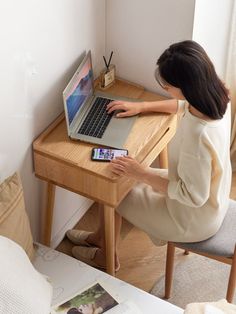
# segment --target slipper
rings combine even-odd
[[[72,255],[77,259],[93,267],[98,268],[104,270],[106,269],[106,266],[97,264],[94,260],[96,254],[99,249],[100,251],[100,248],[94,247],[90,247],[74,246],[72,249]],[[119,266],[115,269],[116,273],[120,268],[120,265],[118,265]]]
[[[92,235],[92,232],[85,231],[73,229],[66,231],[66,235],[71,242],[77,245],[85,246],[89,247],[93,246],[86,241],[86,240],[91,233]]]

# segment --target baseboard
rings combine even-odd
[[[60,243],[63,239],[67,230],[73,228],[83,216],[91,206],[93,203],[93,201],[88,199],[83,199],[85,200],[81,201],[80,206],[78,209],[69,219],[62,227],[53,237],[51,240],[50,248],[51,247],[55,249]]]

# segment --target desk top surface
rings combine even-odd
[[[66,127],[66,122],[63,113],[35,140],[33,144],[34,152],[68,163],[72,166],[78,167],[97,175],[114,180],[118,178],[110,172],[108,165],[110,163],[104,163],[91,161],[91,151],[96,145],[70,139],[67,134]],[[136,158],[141,163],[156,144],[158,140],[162,135],[164,131],[175,118],[175,115],[153,113],[139,116],[134,125],[124,146],[129,151],[129,155]],[[165,97],[149,92],[145,91],[143,87],[119,80],[117,80],[115,84],[106,91],[107,93],[136,99],[140,99],[149,101],[156,100],[163,100]]]

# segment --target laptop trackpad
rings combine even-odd
[[[137,118],[137,116],[130,117],[124,118],[117,118],[114,116],[111,120],[102,138],[104,141],[108,139],[109,139],[109,142],[112,142],[120,147],[122,147],[128,136],[134,123]]]

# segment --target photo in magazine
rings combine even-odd
[[[55,307],[52,312],[52,314],[99,314],[107,312],[110,309],[119,304],[98,282],[86,290],[60,305]]]

